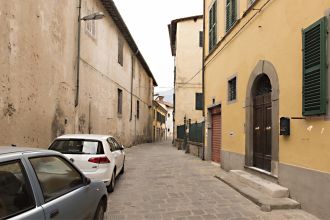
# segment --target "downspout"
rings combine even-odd
[[[77,57],[76,64],[77,68],[76,79],[76,86],[75,103],[75,107],[77,107],[79,103],[79,90],[80,72],[80,50],[81,26],[81,8],[82,0],[79,0],[78,13],[78,22],[77,43]]]
[[[132,120],[133,104],[133,81],[134,69],[133,64],[134,66],[134,56],[135,56],[139,53],[139,49],[138,48],[132,57],[131,64],[132,62],[131,75],[131,93],[130,91],[131,95],[131,104],[130,108],[131,106],[130,111],[130,121]]]
[[[205,0],[203,0],[203,44],[202,61],[202,85],[203,103],[203,113],[204,121],[203,138],[203,155],[202,160],[205,160],[205,138],[206,132],[205,128],[206,128],[205,108],[205,79],[204,81],[205,73],[205,59],[204,61],[205,53],[205,35],[206,37],[205,30]]]

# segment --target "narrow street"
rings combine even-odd
[[[111,220],[130,219],[138,220],[147,219],[155,220],[166,219],[228,219],[233,220],[254,219],[272,219],[276,220],[289,219],[304,220],[316,218],[301,210],[286,210],[267,212],[262,212],[259,207],[219,180],[214,177],[217,172],[221,172],[219,167],[208,162],[187,154],[172,147],[169,142],[158,143],[139,145],[126,150],[126,154],[125,173],[117,179],[115,191],[109,195],[108,208],[106,217]]]

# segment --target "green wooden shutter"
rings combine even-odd
[[[237,1],[235,0],[226,0],[226,31],[229,31],[231,27],[235,24],[237,17]]]
[[[226,0],[226,31],[228,31],[230,29],[231,25],[231,18],[230,20],[231,16],[231,12],[230,14],[231,10],[231,0]]]
[[[217,1],[215,1],[213,5],[213,49],[214,47],[217,43],[217,38],[216,40],[217,36]]]
[[[328,18],[324,17],[307,28],[303,30],[303,115],[306,116],[327,114],[327,19]]]
[[[212,6],[209,12],[209,51],[211,51],[213,49],[216,44],[217,39],[216,38],[217,34],[216,32],[217,14],[217,10],[216,8],[217,2],[215,1]]]
[[[235,24],[237,17],[237,1],[235,0],[230,0],[232,1],[231,4],[232,8],[231,9],[231,27]]]
[[[211,41],[213,40],[212,35],[213,17],[213,8],[212,6],[209,12],[209,51],[213,50],[212,49],[213,42]]]

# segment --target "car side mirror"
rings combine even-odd
[[[91,181],[91,179],[87,177],[84,177],[84,182],[86,186],[89,185],[90,185]]]
[[[124,150],[124,146],[122,144],[121,146],[121,150]]]

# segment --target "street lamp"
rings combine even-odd
[[[82,0],[79,0],[79,4],[78,11],[79,9],[78,16],[78,31],[77,38],[78,36],[77,43],[77,58],[76,63],[77,67],[76,84],[76,90],[75,103],[75,107],[77,107],[79,102],[79,94],[80,68],[80,51],[81,33],[81,21],[98,20],[103,18],[106,16],[101,12],[96,12],[86,16],[85,15],[82,19],[81,16],[81,8]]]
[[[104,17],[106,16],[101,12],[96,12],[94,13],[93,13],[89,15],[85,16],[79,20],[89,21],[87,20],[98,20],[103,18]]]

